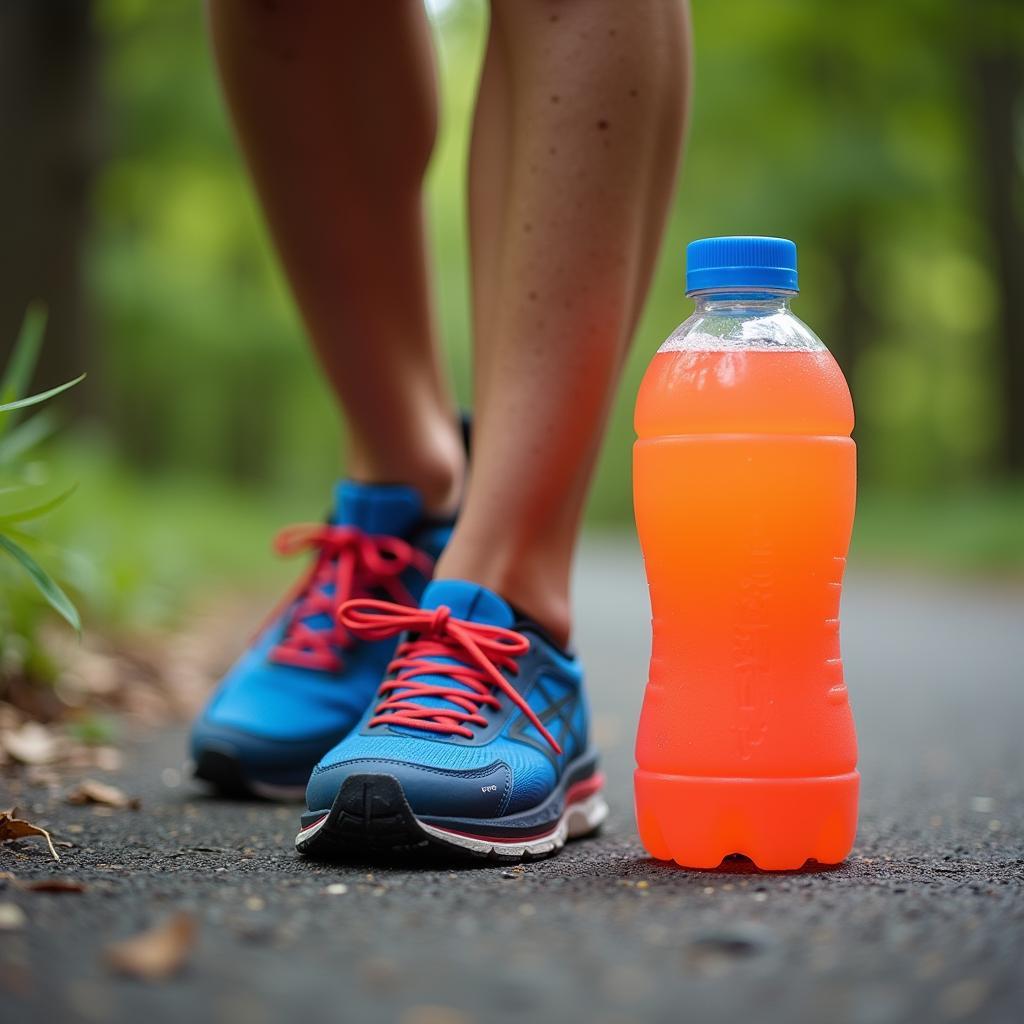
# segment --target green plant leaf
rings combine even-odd
[[[79,484],[75,483],[63,492],[44,502],[10,513],[0,514],[0,524],[4,525],[22,522],[42,517],[62,504],[76,491]]]
[[[0,402],[9,402],[22,398],[26,391],[37,362],[47,319],[46,307],[39,303],[32,303],[27,310],[12,353],[0,385]]]
[[[55,492],[53,486],[48,482],[32,484],[22,482],[0,490],[0,519],[8,515],[14,514],[24,508],[28,508],[45,501]]]
[[[43,543],[41,539],[12,525],[4,528],[2,535],[6,536],[10,539],[14,539],[27,548],[34,548],[39,546]]]
[[[58,425],[57,417],[49,410],[44,410],[18,424],[5,436],[0,439],[0,465],[10,465],[33,449],[37,445],[54,433]]]
[[[21,547],[8,537],[0,533],[0,548],[6,551],[26,572],[50,606],[68,622],[77,632],[81,633],[81,622],[78,611],[67,595],[45,570]]]
[[[41,403],[71,388],[85,379],[87,374],[83,373],[76,378],[41,393],[4,404],[0,404],[0,413],[5,413]]]

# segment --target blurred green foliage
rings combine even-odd
[[[685,241],[711,233],[780,233],[800,242],[803,294],[797,307],[825,338],[853,339],[858,353],[838,352],[852,365],[864,483],[892,489],[947,487],[984,478],[993,456],[1000,412],[993,400],[993,291],[979,202],[964,71],[956,65],[955,21],[942,3],[860,4],[697,0],[694,5],[697,64],[693,116],[682,177],[655,280],[615,413],[591,508],[595,520],[627,520],[631,398],[650,353],[689,310],[680,285]],[[198,5],[181,0],[155,5],[132,0],[103,0],[101,11],[113,151],[99,182],[91,276],[98,302],[111,430],[125,455],[152,469],[176,467],[275,486],[323,486],[337,468],[338,420],[311,358],[274,261],[220,102]],[[443,130],[428,183],[441,322],[461,397],[468,400],[469,325],[464,203],[467,138],[486,17],[482,2],[436,4],[444,105]],[[855,272],[866,300],[864,333],[841,321],[842,275]],[[841,258],[855,235],[858,259],[848,268]]]
[[[858,412],[864,548],[948,561],[951,542],[967,564],[1024,564],[1018,521],[1024,507],[1019,487],[985,488],[998,474],[1003,417],[998,299],[971,93],[971,50],[995,34],[1024,54],[1024,20],[1015,4],[867,0],[859,5],[830,0],[693,0],[697,82],[683,172],[649,299],[612,416],[588,513],[590,524],[625,525],[632,519],[629,474],[633,396],[650,354],[689,310],[681,285],[685,242],[707,234],[756,233],[792,236],[800,245],[803,294],[795,307],[834,349],[850,376]],[[243,574],[265,544],[264,529],[275,516],[316,516],[343,458],[343,434],[275,262],[218,94],[199,6],[191,0],[98,0],[109,152],[98,181],[88,271],[98,338],[93,428],[83,426],[61,460],[86,467],[81,502],[100,516],[61,511],[62,528],[111,572],[91,585],[111,615],[161,607],[160,585],[173,585],[197,563]],[[482,0],[434,1],[443,97],[442,131],[428,182],[440,323],[461,401],[469,399],[470,330],[464,200],[468,133],[486,21]]]
[[[41,307],[30,308],[0,376],[0,699],[5,695],[7,681],[12,678],[47,678],[53,669],[38,636],[45,603],[77,631],[81,629],[78,610],[48,569],[37,558],[40,549],[52,556],[38,530],[39,522],[61,507],[76,488],[56,486],[46,464],[38,459],[37,448],[53,431],[55,423],[50,410],[37,408],[82,381],[83,376],[42,392],[29,394],[29,384],[39,358],[45,332],[46,314]]]
[[[44,469],[34,459],[34,448],[50,433],[52,421],[46,411],[37,411],[37,407],[82,382],[84,375],[43,392],[28,394],[28,386],[34,371],[42,344],[46,320],[45,311],[37,307],[29,310],[0,381],[0,553],[5,557],[1,565],[4,578],[13,564],[23,581],[27,581],[44,600],[76,630],[80,630],[80,619],[75,607],[59,585],[28,549],[37,546],[38,540],[33,531],[34,524],[61,506],[74,491],[74,486],[55,492]],[[5,578],[0,592],[7,596],[17,586]],[[0,605],[0,622],[9,615],[8,601]]]

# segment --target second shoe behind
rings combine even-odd
[[[351,597],[376,597],[416,606],[453,524],[427,519],[419,493],[409,486],[364,484],[346,480],[337,484],[333,510],[325,524],[288,528],[278,537],[278,549],[286,554],[308,548],[315,555],[311,569],[223,680],[192,729],[191,750],[196,775],[226,794],[254,794],[274,798],[300,798],[314,766],[355,724],[371,702],[395,650],[395,639],[369,641],[356,637],[335,619],[338,605]]]

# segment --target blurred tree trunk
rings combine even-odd
[[[0,354],[9,352],[28,303],[37,299],[46,304],[50,313],[46,340],[35,379],[38,385],[53,385],[93,366],[87,350],[88,331],[83,298],[83,253],[88,225],[90,189],[99,158],[99,44],[93,23],[92,0],[4,0],[0,5],[0,234]],[[70,393],[67,400],[81,404],[91,389],[79,388]]]
[[[997,290],[997,312],[1000,333],[997,372],[1003,397],[1004,423],[1001,468],[1006,475],[1024,476],[1024,302],[1021,293],[1024,284],[1024,182],[1018,154],[1020,109],[1024,99],[1024,58],[1012,41],[1001,43],[995,38],[981,41],[971,54],[968,69],[973,82],[971,115],[975,127],[985,216],[991,240]]]
[[[863,269],[866,253],[861,212],[857,211],[848,218],[842,219],[829,238],[829,248],[833,255],[838,277],[838,292],[834,317],[827,343],[844,373],[850,386],[854,388],[860,358],[874,331],[874,307],[864,288]]]

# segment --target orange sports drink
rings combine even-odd
[[[840,658],[839,619],[841,588],[854,515],[856,472],[852,401],[843,373],[820,339],[788,309],[797,288],[796,245],[783,239],[746,236],[699,240],[687,248],[687,290],[697,309],[658,350],[641,384],[635,413],[634,502],[652,604],[653,647],[636,747],[635,798],[640,837],[651,856],[696,868],[714,868],[729,854],[743,854],[764,870],[798,869],[811,859],[828,865],[845,859],[855,839],[859,783],[855,730]]]

